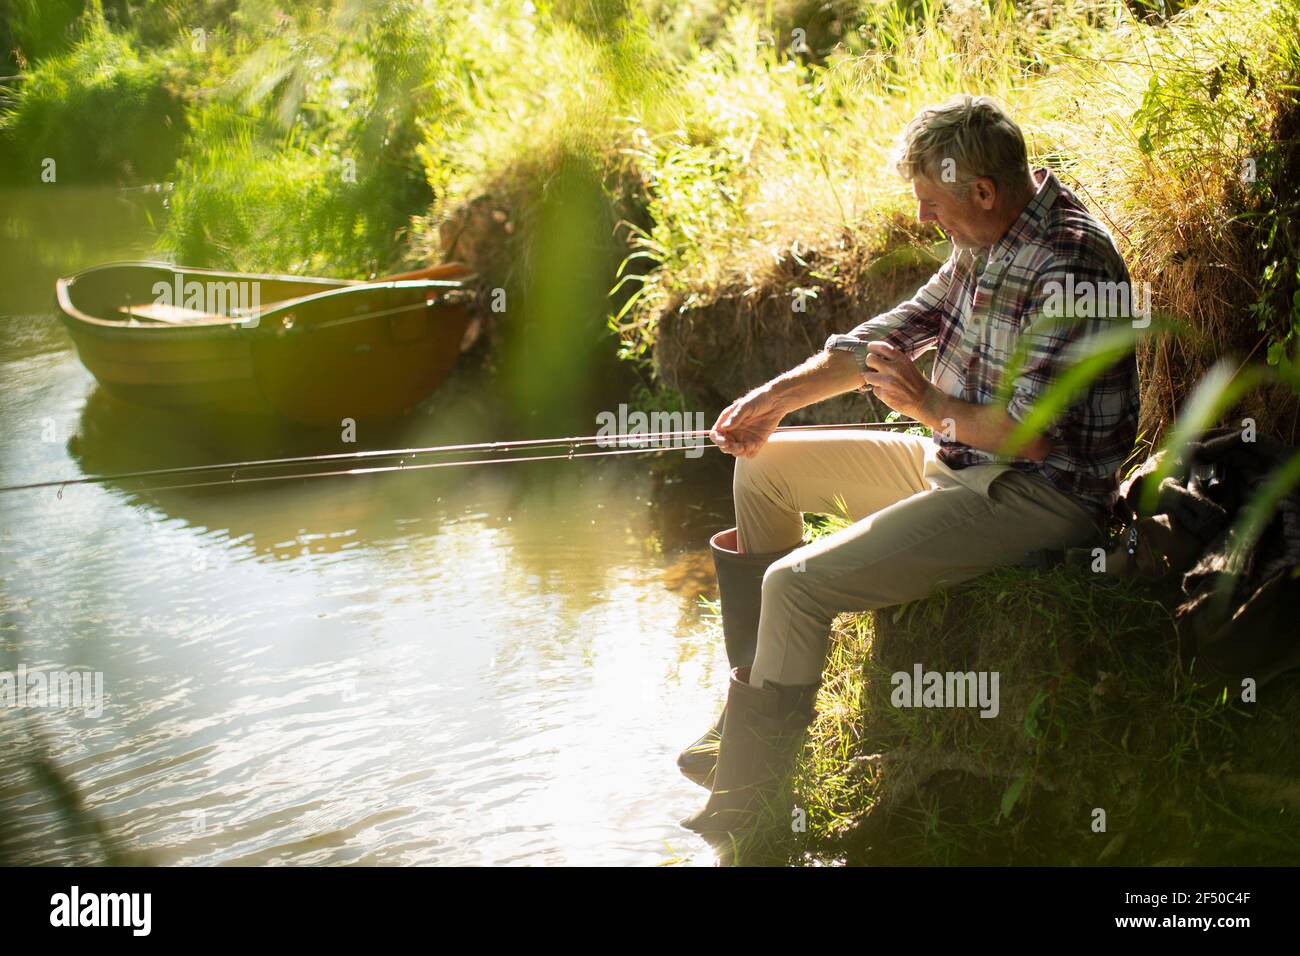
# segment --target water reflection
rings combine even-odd
[[[102,670],[109,698],[101,720],[67,709],[26,713],[87,805],[123,845],[157,863],[658,863],[706,851],[674,822],[697,805],[701,792],[675,774],[674,754],[714,713],[726,670],[720,642],[697,600],[713,586],[703,542],[728,517],[728,473],[720,459],[653,464],[653,457],[503,466],[153,493],[129,482],[0,495],[0,664]],[[340,450],[337,434],[283,431],[271,424],[220,431],[118,403],[95,388],[52,314],[9,312],[0,349],[0,480],[5,484],[200,462]],[[103,862],[92,835],[73,832],[31,762],[37,746],[21,715],[0,712],[0,753],[6,754],[0,807],[10,856],[28,863]],[[512,436],[490,382],[461,373],[410,418],[384,428],[363,428],[357,446],[422,445]]]
[[[47,182],[36,187],[0,189],[0,281],[0,316],[49,311],[54,308],[54,279],[109,259],[154,258],[156,226],[165,210],[166,192],[163,187],[114,189]]]

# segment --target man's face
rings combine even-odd
[[[980,248],[993,244],[997,237],[990,239],[989,234],[996,217],[992,215],[994,197],[990,190],[991,180],[980,180],[971,187],[964,198],[959,198],[943,185],[923,176],[913,179],[913,188],[918,204],[918,218],[920,222],[936,222],[957,248]]]

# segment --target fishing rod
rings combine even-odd
[[[60,498],[64,487],[127,481],[136,479],[176,477],[229,471],[229,478],[136,489],[140,492],[175,490],[257,482],[348,475],[361,475],[490,464],[600,457],[673,451],[696,445],[683,444],[708,437],[709,429],[500,441],[336,453],[163,468],[0,486],[0,493],[58,487]],[[261,474],[243,475],[239,472],[327,462],[366,462],[398,458],[397,464],[268,475]],[[782,433],[807,431],[912,427],[921,423],[913,421],[780,426],[774,431]],[[418,459],[464,453],[481,455],[501,452],[540,451],[555,448],[568,448],[566,453],[489,458],[475,457],[431,462]],[[602,451],[578,453],[580,449],[596,446]],[[707,448],[718,446],[700,441],[698,447]]]
[[[408,465],[404,464],[310,472],[293,472],[288,474],[243,476],[238,478],[149,487],[144,489],[138,489],[136,493],[148,493],[250,483],[350,475],[354,476],[474,465],[573,459],[633,454],[657,453],[682,450],[672,447],[635,448],[594,452],[488,459],[454,460],[447,462],[431,462]],[[0,491],[9,490],[1,487]]]

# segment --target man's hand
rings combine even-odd
[[[867,372],[864,379],[872,388],[873,394],[890,407],[901,414],[923,422],[932,417],[942,396],[938,389],[919,371],[910,357],[887,342],[877,341],[868,344]]]
[[[1004,409],[992,404],[975,404],[947,395],[923,376],[909,357],[886,342],[873,342],[868,345],[867,373],[865,379],[873,388],[873,393],[894,410],[913,418],[948,438],[991,453],[1014,455],[1041,462],[1051,453],[1052,443],[1047,437],[1040,435],[1014,449],[1003,447],[1018,424]]]
[[[722,411],[710,432],[710,437],[725,453],[740,457],[751,458],[758,453],[778,426],[785,412],[768,391],[755,391],[731,404]]]

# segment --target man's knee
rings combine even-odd
[[[815,585],[816,573],[809,574],[810,565],[804,554],[806,548],[798,548],[770,565],[764,575],[762,587],[763,601],[777,603],[810,597],[816,589]]]
[[[742,497],[761,498],[768,501],[787,503],[790,499],[788,482],[782,473],[781,456],[773,451],[770,441],[751,458],[737,457],[733,480],[733,494]]]
[[[734,481],[735,485],[750,485],[766,479],[772,460],[770,452],[770,441],[752,457],[737,457],[735,462]]]
[[[768,567],[763,579],[762,598],[764,607],[782,607],[831,622],[838,613],[867,611],[916,599],[937,587],[912,574],[899,574],[890,557],[877,555],[873,549],[855,549],[847,568],[844,555],[824,545],[797,548]]]

